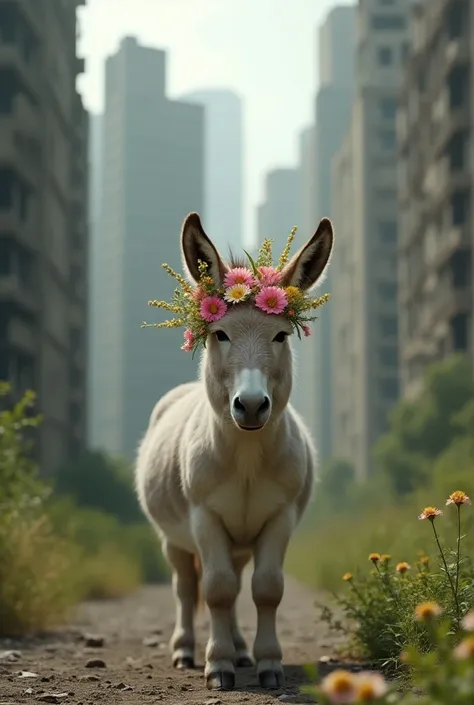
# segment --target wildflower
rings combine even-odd
[[[411,566],[406,562],[399,562],[396,566],[396,572],[401,573],[399,574],[403,575],[409,570]]]
[[[356,679],[350,672],[338,669],[326,676],[321,685],[322,692],[329,697],[330,702],[334,705],[342,705],[352,703],[354,700],[356,692]]]
[[[294,286],[285,286],[285,292],[287,296],[290,305],[297,305],[303,302],[304,297],[301,291],[298,287]]]
[[[368,702],[377,700],[385,695],[388,689],[387,685],[383,677],[377,673],[363,672],[356,677],[356,702]]]
[[[272,267],[266,266],[262,266],[258,268],[259,276],[259,282],[261,287],[270,286],[274,286],[279,284],[281,280],[281,274]]]
[[[184,343],[181,347],[182,350],[187,351],[192,351],[194,343],[195,343],[195,337],[191,330],[187,328],[184,332],[184,338],[185,342]]]
[[[235,284],[229,287],[225,290],[224,299],[229,302],[234,304],[244,300],[248,297],[251,292],[251,290],[249,286],[245,284]]]
[[[267,286],[262,288],[255,298],[255,304],[259,309],[268,314],[281,314],[284,310],[287,304],[287,298],[284,290],[276,286]]]
[[[435,618],[441,615],[442,611],[441,607],[437,603],[433,602],[424,602],[417,605],[415,609],[415,619],[418,621],[427,621]]]
[[[379,553],[372,553],[370,554],[369,555],[369,560],[375,565],[380,561],[381,557]]]
[[[295,314],[295,310],[293,309],[289,309],[287,312],[287,313],[289,317],[293,317]]]
[[[428,556],[425,555],[420,558],[420,563],[424,566],[428,566],[430,560]]]
[[[462,628],[466,631],[473,631],[474,633],[474,611],[471,611],[464,617],[461,624]]]
[[[213,322],[221,319],[225,314],[227,310],[227,306],[224,301],[216,296],[208,296],[201,301],[200,312],[203,319],[208,322]]]
[[[302,324],[302,329],[305,337],[310,337],[311,333],[311,328],[310,330],[309,326],[304,324],[303,326]]]
[[[472,504],[471,500],[465,492],[458,490],[451,494],[446,502],[446,505],[454,504],[459,507],[463,504]]]
[[[353,580],[353,576],[352,573],[348,572],[347,572],[343,575],[342,579],[347,582],[351,582]]]
[[[442,511],[436,508],[437,507],[432,507],[428,506],[430,507],[425,507],[421,514],[418,517],[419,520],[429,519],[432,523],[434,520],[437,516],[442,515]]]
[[[201,303],[204,298],[206,298],[207,294],[205,290],[200,286],[197,286],[193,291],[192,297],[196,302]]]
[[[470,659],[474,660],[474,634],[473,636],[469,636],[462,640],[458,646],[454,650],[454,655],[456,659],[461,660],[466,660]]]
[[[229,270],[226,274],[224,278],[224,284],[225,288],[229,288],[234,286],[238,284],[242,284],[251,287],[254,285],[255,281],[254,277],[252,273],[249,268],[243,267],[236,267]]]
[[[390,561],[391,557],[391,555],[389,554],[382,554],[380,558],[380,562],[384,564],[386,564]]]

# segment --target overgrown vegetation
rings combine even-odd
[[[18,635],[42,630],[62,620],[79,599],[117,597],[134,589],[143,581],[152,582],[162,580],[166,572],[156,538],[141,514],[133,491],[131,473],[125,466],[99,453],[86,453],[73,464],[59,473],[56,486],[46,484],[39,478],[38,469],[33,459],[31,433],[41,422],[41,417],[34,413],[35,394],[29,391],[19,401],[0,413],[0,635]],[[9,393],[9,384],[0,383],[0,396],[5,403]]]

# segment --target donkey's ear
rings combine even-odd
[[[297,253],[293,257],[285,267],[282,272],[282,279],[285,286],[296,286],[303,290],[311,288],[321,277],[329,261],[333,246],[334,235],[331,221],[327,218],[322,218],[314,235],[304,247]]]
[[[184,266],[193,282],[199,283],[200,278],[199,265],[199,261],[207,263],[207,271],[214,281],[217,286],[221,286],[225,274],[227,270],[217,250],[203,229],[199,215],[193,212],[186,217],[183,224],[181,238],[181,244]]]

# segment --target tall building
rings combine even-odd
[[[298,224],[300,213],[300,173],[298,169],[288,168],[280,168],[267,173],[265,181],[265,192],[264,199],[257,211],[257,230],[258,246],[266,238],[272,239],[274,255],[278,257],[286,244],[288,235],[293,227]]]
[[[316,96],[314,110],[314,135],[310,146],[311,152],[310,163],[305,172],[314,189],[311,216],[314,228],[321,217],[333,217],[335,209],[344,207],[332,198],[331,164],[348,128],[354,91],[355,44],[356,32],[356,8],[352,6],[337,6],[330,11],[318,31],[319,63],[319,88]],[[318,320],[315,324],[311,347],[312,356],[306,354],[302,364],[301,375],[310,380],[313,386],[304,407],[308,422],[316,438],[320,459],[324,460],[337,451],[333,443],[332,412],[332,321],[333,301],[321,309]],[[324,284],[324,291],[332,292],[337,285],[333,275],[333,268],[330,264]],[[306,365],[312,365],[315,369],[309,370]]]
[[[228,256],[230,245],[234,251],[238,251],[243,242],[243,175],[244,153],[243,122],[242,100],[235,92],[224,89],[206,89],[183,95],[182,100],[203,105],[205,109],[205,201],[206,225],[207,231],[224,257]]]
[[[85,442],[86,427],[87,311],[87,156],[88,118],[75,86],[77,75],[84,71],[84,60],[76,55],[76,7],[84,3],[77,0],[65,4],[12,1],[0,4],[0,378],[10,380],[14,399],[29,387],[36,391],[43,421],[38,433],[37,453],[42,474],[51,475],[80,452]]]
[[[102,202],[96,281],[93,286],[97,300],[97,319],[100,323],[92,347],[93,374],[97,384],[94,438],[94,446],[131,459],[148,423],[149,416],[157,400],[172,387],[195,377],[198,360],[181,351],[182,331],[178,329],[159,330],[139,328],[142,320],[161,321],[159,310],[147,308],[149,299],[169,299],[174,287],[173,279],[160,267],[163,261],[181,271],[179,232],[186,214],[194,210],[203,213],[203,224],[208,228],[204,210],[204,107],[168,99],[166,95],[166,54],[162,51],[140,46],[133,37],[124,38],[117,53],[106,60]]]
[[[399,127],[401,154],[399,178],[400,190],[400,307],[399,311],[402,383],[404,395],[415,395],[421,390],[423,369],[428,364],[459,351],[467,352],[474,362],[474,287],[472,282],[474,249],[474,213],[472,205],[474,193],[474,8],[471,0],[432,0],[420,4],[414,19],[413,51],[409,63],[403,88]]]
[[[397,300],[397,254],[398,226],[396,121],[397,101],[410,39],[410,0],[399,0],[383,5],[376,0],[361,0],[358,9],[357,74],[356,91],[348,134],[334,162],[333,181],[333,209],[337,241],[332,273],[334,285],[331,306],[333,321],[333,444],[336,454],[353,461],[359,479],[364,479],[371,471],[371,450],[374,443],[387,426],[387,415],[399,396]]]

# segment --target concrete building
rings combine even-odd
[[[474,289],[473,285],[474,229],[473,211],[474,193],[474,9],[471,0],[432,0],[420,4],[414,19],[413,51],[409,64],[403,89],[399,125],[401,155],[399,172],[401,225],[400,240],[400,331],[402,386],[404,395],[413,396],[421,390],[423,370],[427,364],[444,358],[454,352],[466,351],[474,362]]]
[[[242,99],[233,90],[217,89],[205,89],[186,94],[180,98],[187,103],[200,104],[205,107],[205,200],[204,207],[206,215],[204,227],[225,259],[231,246],[233,251],[237,252],[241,249],[243,242],[243,194],[244,178],[243,174],[244,154],[243,116]]]
[[[102,204],[100,232],[101,243],[96,270],[98,279],[93,288],[98,301],[97,316],[100,325],[92,345],[94,374],[98,386],[95,416],[94,446],[131,459],[157,400],[172,387],[195,377],[198,361],[180,350],[183,332],[179,329],[159,330],[139,328],[142,321],[159,321],[166,318],[161,312],[147,307],[149,299],[169,299],[174,288],[174,281],[160,266],[165,261],[180,272],[181,266],[179,237],[182,223],[188,212],[195,210],[201,212],[205,223],[204,200],[204,109],[200,106],[169,100],[166,95],[166,52],[140,46],[133,37],[124,38],[117,53],[107,59],[104,129]]]
[[[318,31],[319,63],[319,87],[314,104],[314,136],[310,147],[311,155],[305,178],[311,182],[313,190],[311,220],[314,229],[322,216],[332,217],[345,206],[332,198],[331,164],[348,128],[354,91],[355,41],[356,35],[356,8],[352,6],[337,6],[330,11]],[[316,438],[320,459],[324,460],[339,452],[333,443],[332,414],[332,336],[331,332],[333,305],[332,301],[321,309],[318,320],[315,324],[311,346],[312,358],[305,358],[304,367],[301,371],[314,385],[305,407],[308,422]],[[333,269],[330,265],[324,284],[324,291],[333,292],[337,284],[333,277]],[[307,364],[315,366],[313,370],[306,369]]]
[[[387,426],[387,415],[399,396],[397,277],[397,251],[398,227],[396,114],[397,100],[410,39],[410,4],[408,0],[397,0],[383,6],[376,0],[361,0],[358,9],[357,70],[356,91],[348,134],[334,162],[333,179],[333,212],[337,241],[332,273],[333,297],[331,302],[333,347],[332,408],[334,454],[353,461],[359,480],[365,479],[371,470],[373,444]]]
[[[84,61],[76,55],[76,8],[85,2],[43,3],[13,1],[0,3],[0,379],[10,380],[14,399],[29,387],[37,392],[39,408],[45,417],[38,433],[37,453],[43,475],[51,475],[80,452],[84,445],[86,432],[87,306],[87,154],[88,122],[81,98],[75,87],[77,75],[84,71]]]
[[[264,199],[257,211],[257,241],[258,247],[265,238],[273,239],[274,260],[278,258],[284,247],[291,229],[297,224],[300,216],[300,198],[301,188],[300,173],[298,169],[288,168],[278,168],[266,174]]]

